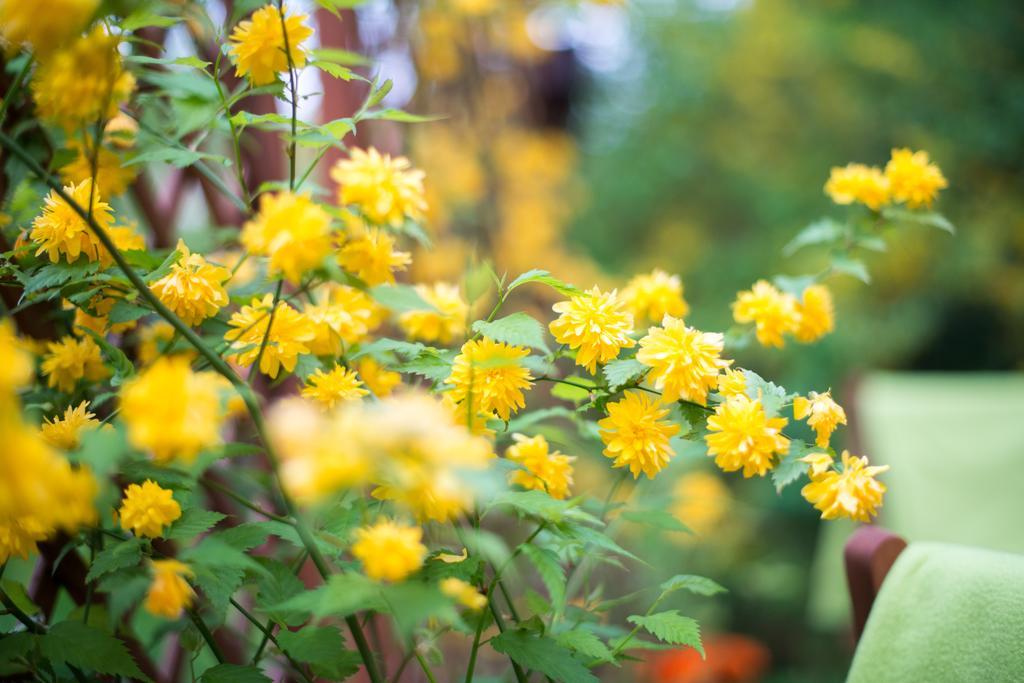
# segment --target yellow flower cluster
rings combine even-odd
[[[69,263],[75,262],[83,253],[90,261],[101,260],[105,265],[109,263],[110,256],[92,231],[87,221],[78,214],[73,207],[52,189],[45,199],[42,213],[34,219],[30,237],[38,246],[36,255],[46,254],[51,262],[57,263],[62,254]],[[78,206],[88,209],[92,197],[92,218],[102,228],[108,231],[113,227],[114,219],[110,206],[100,198],[99,191],[93,191],[91,180],[87,179],[78,184],[65,186],[63,190]]]
[[[669,402],[681,399],[706,406],[708,392],[717,387],[721,371],[732,362],[721,358],[724,342],[723,334],[705,333],[686,326],[682,320],[666,315],[660,327],[651,327],[647,335],[640,340],[640,349],[635,357],[639,362],[651,368],[648,378],[653,381],[656,389],[662,392],[664,401]]]
[[[621,400],[607,404],[608,416],[598,422],[601,438],[605,445],[604,455],[614,459],[613,467],[628,467],[635,480],[642,472],[651,480],[664,468],[675,454],[669,440],[680,431],[680,426],[664,419],[669,413],[669,409],[656,400],[638,391],[628,391]]]
[[[340,356],[344,351],[345,346],[364,340],[370,332],[383,322],[384,314],[380,306],[364,292],[351,286],[332,284],[319,289],[315,294],[319,298],[318,303],[306,306],[302,314],[313,324],[313,337],[306,343],[310,353],[321,356]]]
[[[473,586],[465,581],[454,577],[450,577],[441,581],[439,585],[441,592],[469,609],[474,611],[478,611],[484,608],[487,604],[487,597]]]
[[[316,329],[312,320],[282,300],[274,304],[274,296],[268,293],[262,297],[254,297],[251,302],[232,315],[229,321],[230,330],[225,334],[225,340],[231,343],[231,348],[236,352],[228,357],[237,364],[250,366],[259,358],[259,371],[275,379],[282,368],[288,372],[294,370],[299,355],[310,353],[309,344],[316,338]]]
[[[172,491],[161,487],[153,480],[147,480],[140,484],[131,484],[125,490],[121,506],[118,513],[122,529],[147,538],[155,538],[161,536],[165,527],[181,517],[182,512],[179,503],[174,500]]]
[[[716,464],[724,471],[730,472],[742,469],[744,477],[762,476],[776,465],[776,456],[788,453],[789,440],[781,434],[788,421],[782,417],[769,418],[760,400],[743,395],[737,395],[729,398],[717,407],[714,414],[707,419],[708,433],[705,438],[709,456],[714,456]]]
[[[152,560],[153,579],[148,590],[144,603],[145,609],[155,616],[170,619],[178,619],[183,611],[191,606],[195,595],[186,578],[193,575],[192,570],[185,564],[176,559]]]
[[[303,23],[307,18],[305,14],[288,15],[287,6],[283,6],[283,13],[273,4],[269,4],[253,12],[250,19],[239,22],[230,37],[230,53],[236,64],[236,76],[247,77],[254,86],[266,85],[275,81],[278,74],[289,70],[289,59],[295,68],[304,67],[307,57],[302,45],[313,33],[312,29]]]
[[[244,225],[241,234],[241,242],[251,253],[269,257],[268,273],[271,277],[280,275],[296,285],[305,273],[320,266],[331,251],[331,218],[329,213],[314,202],[308,195],[281,192],[265,194],[261,197],[259,211],[255,217]]]
[[[104,196],[108,197],[122,195],[136,177],[138,170],[137,166],[122,166],[121,156],[102,144],[96,152],[96,179],[98,191]],[[58,169],[63,182],[73,185],[79,184],[93,177],[91,156],[94,150],[90,139],[88,146],[75,139],[68,141],[68,146],[75,154],[74,159]]]
[[[315,370],[307,379],[306,385],[301,392],[303,396],[317,401],[327,409],[334,408],[337,404],[347,401],[357,400],[369,393],[363,386],[355,371],[346,368],[337,364],[331,371],[325,373],[320,369]]]
[[[31,88],[39,116],[72,131],[84,125],[93,124],[102,117],[109,118],[115,115],[120,105],[127,100],[135,86],[134,77],[124,68],[118,51],[119,37],[110,34],[101,26],[97,26],[90,33],[75,40],[68,45],[46,56],[41,62],[31,83]]]
[[[40,429],[43,439],[51,446],[64,450],[75,450],[80,446],[82,433],[99,427],[100,423],[92,412],[89,412],[89,401],[82,401],[77,407],[67,407],[62,417],[45,420]]]
[[[633,315],[627,311],[625,302],[621,300],[615,290],[603,294],[596,285],[591,290],[554,305],[553,310],[561,315],[549,324],[549,328],[556,341],[577,351],[576,363],[594,374],[598,363],[604,364],[616,358],[621,348],[631,348],[636,342],[629,336],[634,326]]]
[[[800,299],[781,291],[765,280],[759,280],[748,290],[740,292],[732,306],[734,320],[741,324],[754,323],[756,336],[761,345],[779,347],[785,346],[784,335],[793,334],[801,343],[812,343],[832,331],[835,324],[834,307],[830,291],[823,285],[812,285],[805,288]]]
[[[412,262],[409,252],[395,251],[395,239],[380,229],[372,229],[365,234],[347,241],[342,247],[339,254],[339,261],[342,266],[370,286],[395,282],[394,272],[404,270]]]
[[[844,409],[832,399],[830,391],[822,394],[811,391],[808,397],[796,397],[793,402],[794,418],[798,420],[807,419],[807,423],[816,433],[816,445],[821,448],[828,448],[831,436],[839,424],[845,425],[847,421]]]
[[[928,153],[924,151],[913,152],[905,148],[892,150],[890,159],[883,170],[856,163],[831,169],[830,177],[825,186],[825,191],[835,203],[843,205],[860,203],[875,211],[891,203],[902,203],[913,209],[931,207],[941,190],[947,187],[948,183],[938,166],[931,163]]]
[[[474,408],[473,413],[485,415],[496,414],[504,421],[508,421],[512,413],[525,406],[524,390],[532,388],[532,376],[527,368],[522,365],[522,360],[530,354],[528,349],[499,342],[484,337],[478,340],[470,340],[463,345],[459,354],[454,360],[450,376],[445,381],[452,386],[450,393],[452,399],[458,403],[466,402]]]
[[[220,439],[220,428],[224,414],[222,395],[225,383],[220,376],[208,371],[192,372],[187,356],[170,356],[160,358],[125,383],[121,392],[121,416],[127,427],[128,440],[135,447],[149,452],[158,463],[166,463],[176,458],[189,462],[202,450],[216,445]]]
[[[181,239],[176,248],[179,257],[168,274],[150,285],[152,291],[167,307],[191,326],[195,326],[214,315],[230,301],[224,286],[231,276],[227,269],[210,263],[200,254],[192,253]]]
[[[78,381],[82,379],[93,381],[105,378],[109,375],[109,371],[103,363],[99,347],[89,336],[78,339],[68,335],[55,342],[47,342],[47,352],[42,361],[41,368],[49,386],[66,393],[73,391]]]
[[[90,471],[83,467],[75,468],[56,450],[51,447],[37,429],[24,423],[16,392],[32,379],[32,360],[16,336],[9,319],[0,323],[0,432],[4,437],[0,443],[0,565],[13,556],[25,558],[36,549],[36,544],[51,537],[61,530],[73,534],[82,526],[94,524],[97,519],[94,501],[98,493],[98,484]]]
[[[573,461],[577,458],[555,451],[551,451],[548,443],[543,435],[528,437],[521,434],[513,434],[514,444],[507,449],[504,457],[522,467],[508,474],[509,483],[518,485],[528,490],[545,490],[552,498],[563,499],[568,498],[573,482]]]
[[[372,526],[357,529],[351,551],[354,557],[362,563],[367,576],[375,580],[393,582],[401,581],[420,568],[427,553],[427,549],[422,543],[422,528],[404,525],[387,519],[381,519]]]
[[[621,296],[637,325],[644,321],[656,324],[667,315],[676,318],[684,318],[689,312],[689,306],[683,297],[683,284],[677,275],[670,275],[658,268],[649,273],[635,276],[622,291]]]
[[[397,322],[409,339],[446,344],[450,343],[454,338],[464,333],[469,309],[462,297],[459,286],[437,281],[434,285],[416,285],[415,290],[425,302],[433,306],[435,310],[416,310],[402,313]]]
[[[40,6],[37,0],[0,0],[0,40],[5,48],[29,47],[37,57],[43,57],[60,47],[81,33],[98,8],[100,0],[48,0],[46,8],[46,21],[42,21],[39,12]]]
[[[810,465],[810,483],[804,486],[801,492],[804,497],[822,513],[822,519],[830,520],[843,517],[868,524],[877,513],[877,508],[881,506],[886,487],[874,477],[888,470],[888,466],[870,466],[866,457],[853,456],[847,450],[841,453],[842,469],[834,470],[831,456],[819,453],[801,458]]]
[[[352,148],[349,158],[338,161],[329,174],[338,185],[338,204],[356,206],[364,217],[376,225],[401,226],[406,219],[419,220],[426,209],[423,184],[423,172],[412,167],[408,159],[380,153],[372,147],[367,150]]]

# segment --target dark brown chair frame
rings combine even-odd
[[[859,528],[852,534],[845,545],[844,556],[847,577],[853,612],[853,628],[855,641],[860,639],[870,611],[885,578],[898,557],[907,546],[907,542],[899,536],[880,527],[867,525]]]

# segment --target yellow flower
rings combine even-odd
[[[36,550],[36,544],[53,536],[60,530],[74,535],[82,525],[95,524],[97,517],[94,501],[98,492],[98,483],[87,468],[73,469],[68,461],[46,443],[37,431],[22,423],[16,405],[12,411],[0,406],[0,432],[4,437],[0,442],[0,564],[13,556],[26,557]]]
[[[13,323],[9,318],[0,319],[0,397],[11,394],[31,381],[33,376],[33,361],[22,340],[17,337]]]
[[[400,581],[420,568],[427,553],[427,548],[421,543],[422,531],[421,527],[403,525],[397,522],[381,519],[374,525],[357,529],[351,551],[354,557],[362,563],[367,576],[375,580],[395,582]]]
[[[622,291],[621,297],[638,325],[643,321],[656,323],[668,315],[678,318],[683,318],[689,313],[689,307],[683,296],[683,286],[679,277],[675,275],[670,275],[659,269],[655,269],[649,274],[636,275]]]
[[[661,327],[651,327],[647,335],[640,340],[640,349],[635,357],[639,362],[651,368],[648,379],[654,382],[655,388],[663,392],[663,401],[670,402],[681,399],[706,405],[708,391],[717,387],[720,374],[731,362],[720,357],[724,344],[724,336],[717,333],[706,333],[686,326],[681,319],[665,316]]]
[[[41,433],[44,439],[52,446],[65,450],[73,450],[79,448],[81,441],[81,434],[85,431],[97,428],[101,425],[93,413],[89,412],[89,401],[83,401],[76,407],[67,407],[62,418],[46,419],[41,427]]]
[[[223,417],[221,395],[222,383],[214,372],[193,372],[186,357],[172,356],[160,358],[124,384],[121,394],[121,416],[127,427],[128,440],[134,447],[149,451],[158,463],[165,463],[175,458],[191,462],[198,452],[219,443],[219,431]]]
[[[376,397],[381,398],[388,396],[393,392],[394,388],[401,383],[401,375],[397,372],[387,370],[371,357],[367,356],[359,359],[356,366],[358,375],[364,384]]]
[[[407,252],[395,251],[395,239],[379,229],[373,229],[363,235],[354,238],[345,243],[340,251],[339,262],[345,269],[354,274],[368,285],[372,286],[384,283],[391,283],[395,282],[394,271],[405,270],[411,262],[411,255]]]
[[[301,393],[303,397],[314,399],[329,409],[342,402],[356,400],[368,394],[367,390],[362,388],[362,384],[354,371],[338,364],[331,371],[326,374],[319,368],[307,378],[307,382]]]
[[[454,577],[450,577],[442,580],[439,585],[441,592],[471,610],[478,611],[484,608],[488,603],[487,597],[473,586],[465,581]]]
[[[740,292],[732,306],[735,321],[741,324],[755,322],[757,339],[762,345],[780,347],[784,346],[783,334],[795,331],[799,323],[796,299],[790,295],[781,292],[765,280],[758,280],[750,290]]]
[[[182,612],[191,606],[194,598],[194,593],[188,582],[184,577],[190,577],[194,574],[187,565],[179,561],[171,559],[152,561],[153,580],[147,593],[144,604],[146,610],[155,616],[171,619],[176,619],[181,616]]]
[[[834,463],[833,457],[827,453],[817,452],[819,453],[811,453],[801,458],[800,461],[807,463],[809,476],[814,479],[829,471]]]
[[[423,300],[432,306],[437,310],[408,311],[402,314],[397,322],[409,339],[446,344],[465,332],[465,326],[468,313],[468,305],[463,300],[458,286],[442,282],[438,282],[433,285],[416,285],[415,289]]]
[[[348,159],[339,160],[331,170],[330,177],[340,185],[338,192],[338,203],[342,205],[355,205],[369,221],[379,225],[400,226],[406,219],[419,220],[426,208],[423,185],[424,172],[412,168],[408,159],[380,153],[372,147],[367,150],[353,148]]]
[[[125,322],[110,324],[109,316],[115,305],[120,301],[125,301],[130,297],[129,293],[113,287],[102,290],[95,294],[84,304],[76,306],[73,302],[65,300],[62,307],[66,310],[74,308],[75,312],[73,327],[76,331],[80,328],[89,329],[102,336],[110,332],[118,334],[134,328],[136,324],[136,320],[129,320]]]
[[[673,515],[689,528],[699,537],[706,537],[712,533],[726,517],[732,502],[732,497],[729,490],[717,475],[702,471],[694,471],[684,475],[676,482],[673,492],[674,501],[671,511]]]
[[[798,324],[794,334],[797,340],[803,343],[810,343],[816,341],[834,330],[835,322],[835,313],[831,293],[825,285],[811,285],[804,290],[801,300],[797,305]]]
[[[110,262],[110,257],[92,231],[88,223],[52,189],[45,199],[42,213],[34,219],[30,237],[38,246],[36,255],[47,253],[49,260],[55,264],[63,253],[69,263],[76,261],[82,253],[91,261],[99,260],[105,265]],[[108,231],[112,228],[114,220],[110,206],[101,199],[97,191],[93,196],[93,218],[100,227]],[[70,185],[63,188],[76,204],[87,210],[89,206],[91,187],[91,180],[86,180],[76,185]]]
[[[530,438],[520,434],[513,434],[514,444],[507,449],[506,454],[507,459],[520,465],[522,468],[509,473],[509,482],[521,486],[526,489],[546,491],[552,498],[561,499],[568,497],[573,481],[573,456],[567,456],[557,451],[549,452],[549,445],[544,436],[538,435]]]
[[[605,363],[616,358],[621,348],[634,347],[635,341],[628,336],[633,328],[634,320],[615,290],[603,294],[596,285],[589,291],[554,305],[553,310],[561,315],[549,324],[550,331],[557,341],[577,351],[576,363],[594,373],[598,362]]]
[[[245,223],[241,233],[241,242],[251,253],[269,257],[268,275],[275,276],[280,274],[293,283],[299,283],[304,273],[320,266],[331,251],[331,219],[329,214],[306,195],[286,192],[264,194],[261,198],[259,211],[255,218]]]
[[[378,323],[379,306],[365,292],[347,285],[332,285],[321,289],[323,295],[320,303],[306,306],[304,313],[313,325],[314,337],[308,342],[309,352],[319,356],[337,356],[343,354],[345,346],[363,340]]]
[[[139,166],[123,166],[120,156],[106,147],[101,145],[97,155],[96,175],[98,191],[104,196],[110,197],[121,195],[135,179]],[[63,182],[73,185],[92,179],[92,144],[90,140],[88,149],[78,140],[73,139],[68,141],[68,147],[77,154],[74,159],[58,169]]]
[[[275,81],[279,73],[289,70],[289,55],[295,69],[304,66],[307,56],[301,44],[313,34],[313,30],[302,22],[308,17],[304,14],[288,15],[287,6],[283,7],[285,17],[283,23],[280,10],[271,3],[253,12],[249,20],[240,21],[230,36],[230,52],[236,63],[236,76],[246,76],[254,86],[266,85]]]
[[[719,379],[718,384],[718,393],[724,397],[728,397],[746,394],[746,378],[742,369],[735,369],[727,368]]]
[[[480,413],[496,413],[503,421],[508,421],[510,414],[525,406],[523,391],[531,387],[532,374],[520,363],[529,353],[528,349],[494,341],[485,337],[466,342],[453,362],[452,371],[445,383],[452,385],[451,396],[457,403],[470,399]]]
[[[40,15],[40,5],[37,0],[0,0],[0,41],[4,46],[16,49],[24,45],[30,46],[37,57],[44,56],[80,34],[95,12],[99,4],[99,0],[47,0],[45,18]]]
[[[797,396],[793,401],[794,418],[798,420],[807,418],[808,425],[814,429],[817,436],[816,441],[817,447],[828,448],[831,435],[840,424],[845,425],[847,421],[845,410],[832,399],[830,391],[820,394],[811,391],[807,398]]]
[[[137,121],[127,114],[120,111],[110,118],[104,128],[104,142],[113,146],[119,149],[129,149],[135,145],[137,135],[139,126]]]
[[[263,347],[263,352],[260,358],[259,371],[275,379],[282,367],[288,372],[293,372],[299,355],[310,353],[308,345],[316,336],[314,324],[311,320],[285,302],[279,301],[271,317],[271,312],[274,306],[273,295],[268,293],[262,299],[254,297],[251,302],[232,315],[228,323],[231,328],[224,336],[236,352],[228,357],[231,361],[240,365],[248,366],[255,362]],[[267,341],[264,348],[264,337]]]
[[[197,352],[190,347],[186,348],[171,347],[170,342],[176,338],[176,331],[169,323],[163,320],[158,320],[138,330],[139,341],[137,351],[138,360],[141,365],[149,365],[161,357],[167,355],[180,355],[192,360],[197,356]]]
[[[115,115],[120,105],[128,99],[135,85],[134,77],[124,69],[118,47],[121,38],[107,33],[104,27],[96,26],[92,31],[42,60],[32,80],[31,87],[38,115],[61,126],[69,132],[83,125],[92,124],[102,116],[108,118]]]
[[[912,152],[908,149],[894,149],[884,171],[891,188],[893,201],[904,203],[910,208],[930,208],[937,196],[940,190],[948,187],[948,182],[937,165],[930,163],[928,152],[922,151]]]
[[[847,205],[858,202],[876,211],[888,203],[890,198],[890,181],[878,168],[852,162],[845,167],[833,167],[824,190],[836,204]]]
[[[650,480],[664,468],[675,454],[669,442],[670,438],[679,432],[680,426],[663,420],[670,411],[659,402],[637,391],[629,391],[620,401],[607,404],[608,416],[598,422],[601,438],[605,445],[604,455],[614,459],[613,467],[628,467],[635,480],[642,471]]]
[[[131,484],[125,489],[123,501],[118,512],[121,528],[138,536],[153,538],[163,535],[163,529],[181,517],[182,512],[178,502],[174,500],[172,491],[161,487],[153,480],[147,480],[141,484]]]
[[[105,378],[109,373],[102,360],[100,349],[90,337],[78,339],[68,335],[55,342],[47,342],[47,353],[44,357],[41,367],[42,372],[47,378],[47,385],[69,394],[80,379],[93,381]]]
[[[818,474],[812,473],[811,482],[804,486],[801,492],[805,499],[822,513],[822,519],[830,520],[844,517],[868,524],[877,513],[877,508],[881,507],[883,496],[886,490],[885,485],[875,479],[877,475],[888,470],[888,466],[870,466],[866,457],[854,457],[847,451],[842,451],[842,471],[828,469]]]
[[[176,250],[179,255],[178,260],[172,265],[169,273],[150,285],[151,291],[189,326],[196,326],[206,319],[214,316],[221,308],[229,303],[229,297],[223,285],[230,277],[230,272],[225,268],[211,264],[200,254],[191,252],[180,238]]]
[[[730,472],[742,469],[744,477],[762,476],[775,465],[775,455],[788,453],[789,440],[782,435],[782,429],[787,423],[786,418],[769,418],[759,400],[743,395],[731,397],[716,408],[715,414],[707,418],[708,433],[705,438],[708,448],[708,455],[715,457],[716,464],[724,471]]]

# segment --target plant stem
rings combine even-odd
[[[430,683],[436,683],[436,679],[430,669],[422,654],[413,646],[413,652],[415,657],[424,672]]]
[[[290,526],[294,525],[294,520],[272,513],[253,503],[229,488],[207,477],[202,480],[203,484],[226,495],[239,504],[269,519],[286,524]]]
[[[296,178],[296,151],[297,119],[297,88],[294,62],[291,54],[283,0],[278,0],[279,15],[282,31],[285,53],[287,61],[291,98],[291,137],[288,148],[289,164],[289,189],[294,191]]]
[[[267,329],[261,341],[261,344],[256,357],[250,368],[249,375],[250,385],[258,375],[261,362],[270,338],[272,327],[277,309],[280,302],[283,286],[283,279],[278,281],[275,291],[267,325]]]
[[[291,664],[307,683],[313,683],[311,678],[297,661],[282,648],[270,630],[263,626],[255,616],[254,616],[233,598],[229,598],[230,604],[245,618],[264,634],[267,639],[280,649],[282,653],[288,661]]]
[[[236,178],[246,203],[251,207],[252,201],[245,179],[240,141],[240,134],[232,118],[231,108],[224,93],[219,70],[223,54],[219,50],[214,65],[213,80],[219,96],[230,131],[235,159]]]
[[[28,56],[25,65],[19,72],[5,94],[2,103],[0,103],[0,126],[6,119],[6,115],[12,101],[20,90],[25,78],[34,62],[34,57]]]
[[[212,653],[219,663],[225,663],[225,659],[211,632],[198,614],[194,609],[190,608],[186,610],[189,617],[207,644]]]

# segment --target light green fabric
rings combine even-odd
[[[903,552],[884,581],[855,654],[847,683],[926,682],[930,683],[983,681],[987,683],[1024,680],[1024,556],[939,543],[913,543]]]
[[[911,541],[941,541],[1024,554],[1024,439],[1024,374],[938,374],[880,373],[865,378],[859,386],[855,404],[850,409],[851,429],[857,429],[860,439],[858,455],[867,455],[874,464],[889,464],[892,469],[880,478],[889,488],[878,523]],[[809,613],[810,621],[820,628],[841,629],[849,625],[850,611],[841,550],[854,527],[853,523],[823,523],[813,569]]]

